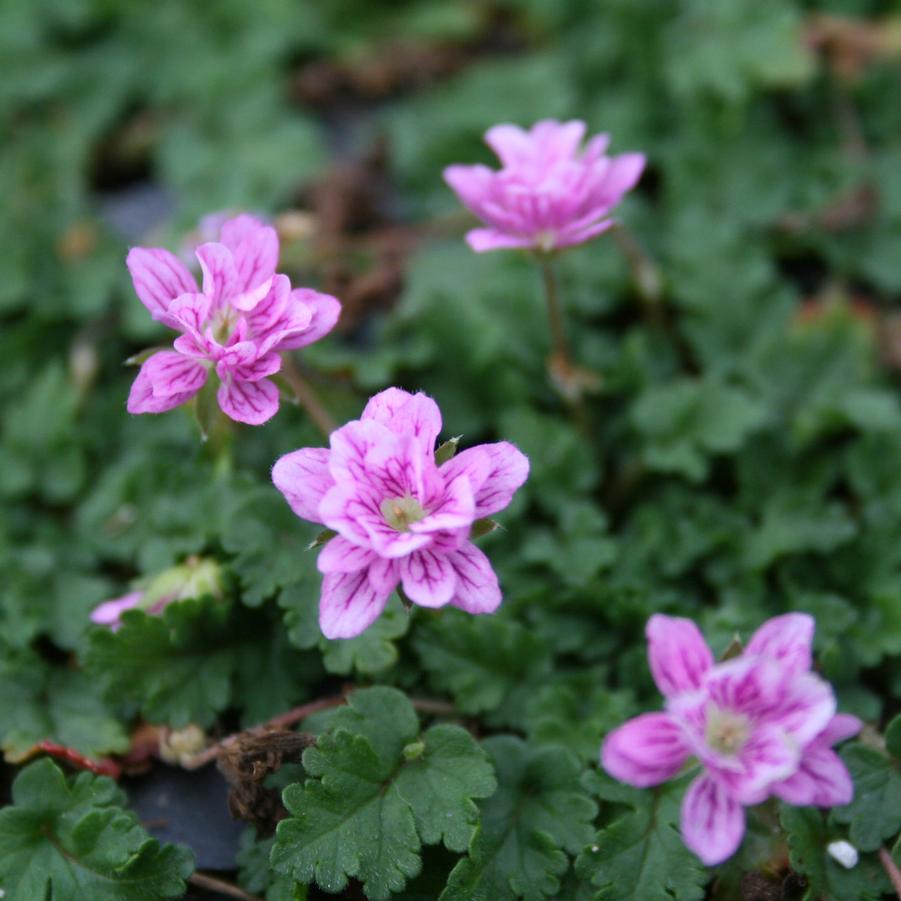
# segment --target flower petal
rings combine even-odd
[[[476,228],[466,233],[466,240],[472,250],[478,253],[501,249],[521,249],[533,247],[535,243],[533,238],[510,234],[491,228]]]
[[[476,494],[476,517],[484,517],[495,514],[508,506],[517,490],[528,478],[530,468],[529,459],[510,442],[498,442],[480,445],[475,448],[487,452],[491,460],[491,471]]]
[[[319,625],[325,637],[330,639],[351,638],[360,634],[382,613],[391,590],[377,589],[369,578],[367,568],[350,573],[327,573],[323,579],[319,611]]]
[[[710,673],[705,681],[707,695],[717,708],[747,715],[754,719],[777,715],[785,701],[785,679],[778,665],[770,659],[742,656],[717,665]]]
[[[372,551],[350,542],[341,535],[337,535],[329,540],[321,550],[317,560],[317,567],[321,573],[338,572],[354,572],[367,567],[376,560],[376,556]]]
[[[617,221],[607,218],[588,226],[584,226],[574,229],[562,229],[556,238],[554,244],[555,248],[561,248],[579,245],[605,232],[615,225]]]
[[[605,175],[601,191],[604,204],[608,206],[616,205],[624,195],[636,185],[642,174],[646,165],[646,156],[641,153],[625,153],[610,158],[610,164]]]
[[[239,381],[248,382],[259,381],[279,371],[281,367],[281,356],[277,353],[271,352],[244,362],[233,361],[229,359],[232,347],[217,365],[217,373],[224,380],[231,376]],[[254,354],[259,350],[249,342],[243,343],[250,344]],[[240,360],[240,355],[236,358]]]
[[[380,445],[391,442],[393,435],[382,423],[369,420],[359,420],[349,422],[329,435],[331,454],[329,464],[330,470],[337,483],[344,485],[361,484],[370,484],[370,476],[366,462],[369,452]]]
[[[801,746],[805,746],[824,731],[831,722],[835,714],[836,702],[831,686],[818,676],[811,673],[803,673],[790,679],[781,692],[778,706],[773,709],[768,718],[782,728]]]
[[[854,794],[854,785],[846,766],[836,753],[827,747],[815,743],[804,752],[799,771],[785,781],[773,787],[773,793],[785,801],[796,806],[813,805],[821,807],[841,806],[852,802]]]
[[[495,173],[485,165],[452,165],[444,168],[443,175],[445,181],[457,195],[461,202],[476,215],[481,217],[484,213],[483,202],[490,194],[492,184],[495,178]]]
[[[251,425],[259,425],[269,420],[279,409],[279,392],[277,386],[267,379],[256,381],[242,381],[236,378],[229,378],[220,385],[217,394],[219,406],[233,420]]]
[[[276,349],[281,350],[292,350],[307,346],[319,340],[331,331],[337,323],[342,309],[341,303],[335,297],[306,288],[291,291],[291,303],[298,306],[302,303],[310,315],[309,323],[301,330],[296,331],[292,325],[291,333],[279,342]]]
[[[424,448],[431,452],[442,427],[442,421],[440,411],[434,400],[421,392],[413,394],[398,388],[391,387],[373,396],[368,402],[361,416],[361,420],[373,420],[382,424],[397,435],[415,435]]]
[[[671,697],[683,692],[692,691],[700,687],[703,678],[713,665],[713,656],[699,629],[691,620],[656,614],[647,621],[646,632],[650,668],[657,687],[665,697]]]
[[[202,293],[210,298],[215,303],[220,303],[239,293],[238,287],[238,275],[232,252],[223,244],[215,242],[210,242],[201,245],[196,251],[196,255],[200,263],[203,276]]]
[[[148,358],[142,366],[142,370],[152,382],[154,395],[158,397],[167,397],[186,394],[190,396],[199,391],[206,381],[208,373],[207,369],[199,362],[172,351],[161,351]]]
[[[398,563],[404,591],[413,602],[421,606],[430,607],[442,607],[450,601],[456,586],[456,577],[454,569],[447,557],[433,552],[429,548],[417,551],[401,559]]]
[[[861,730],[863,723],[858,717],[849,714],[839,713],[832,718],[823,731],[817,737],[817,741],[821,741],[830,746],[854,736]]]
[[[460,476],[452,481],[447,487],[444,496],[438,505],[422,520],[409,524],[410,531],[416,533],[429,533],[441,530],[464,528],[470,526],[476,518],[473,494],[469,481],[465,476]]]
[[[681,812],[681,833],[686,846],[696,854],[706,866],[713,866],[723,862],[734,854],[741,843],[745,828],[745,818],[742,806],[726,792],[725,788],[709,775],[702,775],[692,782],[684,796]]]
[[[690,752],[680,727],[667,713],[648,713],[630,720],[609,734],[603,742],[601,753],[601,762],[605,770],[617,780],[642,788],[659,784],[672,778],[679,772]]]
[[[760,803],[770,796],[772,786],[791,776],[800,766],[800,749],[780,728],[765,725],[756,727],[739,754],[743,769],[741,773],[729,772],[723,775],[732,796],[744,805]]]
[[[219,240],[232,252],[234,264],[237,274],[236,289],[240,292],[246,292],[266,282],[274,276],[279,257],[279,242],[276,230],[253,216],[246,214],[242,214],[225,222],[222,226]]]
[[[212,309],[212,301],[206,294],[193,292],[180,295],[170,306],[168,315],[174,322],[173,327],[178,328],[205,343],[203,336],[206,324]]]
[[[126,261],[138,297],[151,313],[154,319],[170,324],[166,315],[171,302],[180,295],[197,291],[196,281],[182,262],[173,254],[163,248],[146,248],[136,247],[129,251]]]
[[[810,669],[812,660],[812,642],[816,623],[812,616],[802,613],[790,613],[769,619],[755,631],[744,651],[744,655],[766,656],[778,660],[787,671],[796,672],[803,672]]]
[[[135,591],[118,598],[108,600],[95,607],[90,614],[91,621],[97,624],[110,626],[114,632],[120,625],[120,616],[126,610],[134,608],[141,602],[144,591]]]
[[[439,472],[446,485],[464,474],[468,480],[473,494],[477,497],[480,490],[493,470],[493,458],[486,449],[489,445],[482,445],[463,450],[457,453],[439,467]]]
[[[456,585],[452,605],[473,614],[493,613],[501,603],[502,597],[497,577],[487,556],[473,544],[467,541],[457,550],[451,552],[447,558],[456,573]]]
[[[206,381],[208,372],[202,364],[171,351],[161,351],[148,358],[142,366],[132,385],[127,403],[127,411],[134,414],[165,412],[179,406],[195,395]]]
[[[300,517],[311,522],[320,522],[319,505],[326,492],[334,485],[334,480],[328,468],[329,450],[325,448],[303,448],[280,457],[273,466],[272,479],[275,485],[284,496],[294,512]]]

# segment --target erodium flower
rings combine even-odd
[[[221,568],[216,561],[191,555],[185,562],[139,582],[134,590],[120,597],[104,601],[92,610],[90,618],[95,624],[108,626],[115,632],[121,625],[121,616],[127,610],[138,609],[152,615],[160,614],[171,602],[210,595],[221,599],[224,589]]]
[[[273,469],[273,481],[298,516],[337,532],[323,547],[317,560],[323,579],[320,603],[320,627],[327,638],[348,638],[362,633],[380,614],[398,583],[412,603],[433,608],[451,604],[473,614],[494,612],[502,600],[498,580],[486,555],[470,541],[471,526],[505,508],[530,471],[527,458],[509,442],[483,444],[461,452],[439,465],[435,461],[435,443],[442,426],[440,410],[430,397],[390,388],[372,397],[360,417],[331,433],[329,448],[303,448],[279,458]]]
[[[645,166],[645,156],[639,152],[606,156],[609,136],[602,134],[589,139],[583,151],[579,149],[587,129],[584,122],[545,120],[536,123],[528,132],[514,125],[504,124],[495,126],[486,132],[485,141],[500,159],[502,167],[498,172],[483,165],[451,165],[444,170],[444,178],[466,207],[489,227],[471,230],[466,237],[472,249],[478,252],[506,248],[525,248],[547,251],[583,243],[613,226],[611,211],[637,182]]]
[[[144,362],[128,397],[129,413],[161,413],[190,400],[212,376],[218,379],[217,399],[222,411],[234,420],[257,426],[272,417],[279,407],[279,388],[268,378],[281,368],[281,352],[307,346],[332,330],[341,311],[337,299],[306,288],[292,289],[288,277],[276,273],[280,245],[275,230],[249,215],[241,215],[223,222],[218,241],[201,244],[195,251],[203,277],[200,289],[190,271],[175,255],[161,248],[133,248],[126,259],[137,295],[155,319],[182,334],[174,341],[173,349],[155,353]]]
[[[692,620],[653,615],[646,628],[650,666],[655,682],[666,699],[666,712],[643,714],[608,735],[602,746],[601,763],[613,777],[640,788],[655,785],[675,777],[689,758],[696,758],[704,771],[688,787],[682,804],[681,827],[684,842],[707,865],[719,864],[739,848],[745,829],[744,806],[758,804],[774,795],[794,805],[836,806],[851,802],[854,788],[848,772],[831,745],[858,732],[861,724],[855,717],[835,713],[836,705],[831,686],[810,671],[814,620],[806,614],[793,613],[771,619],[758,629],[740,657],[718,664]]]

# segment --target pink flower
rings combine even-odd
[[[219,380],[217,399],[222,410],[234,420],[255,425],[268,421],[279,408],[279,391],[270,378],[281,366],[281,352],[302,347],[321,338],[335,326],[341,307],[336,299],[309,289],[292,289],[288,278],[275,272],[280,247],[275,229],[248,215],[240,215],[223,223],[218,242],[203,243],[195,250],[202,272],[202,288],[178,257],[161,248],[133,248],[126,259],[137,294],[156,320],[182,333],[175,341],[172,350],[156,352],[144,362],[129,394],[129,413],[162,413],[186,402],[201,389],[212,371]]]
[[[150,615],[159,615],[171,602],[210,595],[220,599],[223,594],[223,583],[219,564],[212,560],[191,556],[182,564],[175,566],[139,583],[139,588],[121,597],[104,601],[92,610],[89,618],[96,624],[109,626],[115,632],[121,625],[121,615],[129,609],[139,609]]]
[[[120,618],[121,614],[128,609],[132,609],[140,605],[144,592],[139,590],[127,594],[121,597],[108,600],[103,602],[93,609],[90,615],[91,621],[97,624],[109,626],[112,631],[116,631],[121,625]]]
[[[451,604],[473,614],[494,612],[502,600],[497,578],[486,556],[469,539],[471,524],[504,509],[529,473],[528,459],[509,442],[479,445],[460,453],[438,466],[435,461],[435,443],[442,426],[439,408],[429,397],[391,387],[370,399],[360,420],[350,422],[330,435],[330,448],[304,448],[281,457],[273,467],[273,481],[299,517],[323,525],[337,533],[321,550],[317,567],[324,574],[320,602],[320,627],[327,638],[346,638],[361,634],[379,615],[399,582],[410,601],[429,608]]]
[[[645,155],[638,153],[627,153],[612,157],[605,155],[610,136],[603,134],[591,138],[581,153],[580,147],[586,131],[585,122],[542,120],[527,131],[513,125],[498,125],[488,130],[484,138],[503,164],[499,172],[482,165],[451,165],[444,170],[444,178],[466,207],[490,227],[471,230],[466,237],[473,250],[480,252],[503,248],[527,248],[545,251],[581,244],[615,224],[608,214],[637,182],[645,166]]]
[[[850,802],[854,789],[846,767],[830,746],[856,733],[862,724],[854,717],[835,713],[835,699],[830,686],[810,671],[814,619],[798,612],[770,619],[759,628],[740,657],[718,664],[693,621],[654,614],[648,622],[649,663],[655,682],[666,699],[666,712],[640,715],[609,734],[602,745],[601,764],[615,779],[640,787],[653,786],[676,776],[690,757],[698,759],[704,771],[690,784],[682,803],[681,826],[684,843],[707,865],[718,864],[734,854],[741,842],[745,829],[744,805],[755,805],[774,795],[794,805],[836,806]]]

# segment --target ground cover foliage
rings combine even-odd
[[[901,316],[901,108],[898,104],[901,6],[891,2],[580,0],[448,4],[437,0],[189,3],[18,2],[0,10],[2,158],[0,226],[0,562],[0,737],[10,789],[0,816],[0,884],[7,899],[178,898],[188,891],[191,852],[152,839],[110,778],[32,755],[47,740],[95,760],[129,758],[136,723],[205,729],[212,740],[310,701],[348,693],[348,703],[304,722],[311,743],[270,777],[269,809],[247,829],[232,879],[265,898],[490,899],[881,898],[892,890],[878,853],[901,855],[901,614]],[[292,278],[337,294],[346,305],[340,330],[298,358],[337,421],[358,417],[367,396],[392,383],[429,392],[442,406],[447,438],[514,441],[531,458],[532,474],[497,530],[480,540],[500,576],[506,599],[494,617],[391,606],[357,639],[327,642],[316,626],[315,528],[298,521],[269,482],[278,455],[323,441],[304,411],[287,406],[264,428],[237,431],[229,457],[202,442],[186,411],[128,417],[129,356],[164,339],[132,294],[123,261],[129,243],[180,245],[203,212],[248,208],[276,218]],[[695,618],[718,654],[771,616],[798,609],[816,616],[816,665],[867,729],[841,750],[858,792],[845,809],[765,809],[736,859],[708,871],[681,845],[676,829],[683,782],[644,792],[616,784],[596,768],[600,739],[623,720],[659,704],[646,664],[643,625],[654,611]],[[479,136],[493,123],[577,117],[614,136],[613,151],[644,150],[649,170],[620,210],[625,229],[565,255],[558,268],[576,359],[603,379],[578,423],[545,376],[549,343],[537,271],[525,255],[474,255],[461,240],[469,221],[439,177],[445,164],[490,160]],[[88,622],[93,606],[196,555],[221,566],[222,591],[170,605],[159,618],[131,611],[116,634]],[[846,870],[825,850],[837,838],[855,844],[861,863]]]

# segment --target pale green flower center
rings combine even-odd
[[[380,508],[385,521],[395,530],[401,532],[408,531],[409,525],[425,518],[427,513],[416,499],[410,496],[394,498],[388,498],[381,502]]]
[[[708,714],[705,738],[708,745],[720,753],[727,755],[734,755],[742,749],[750,734],[750,723],[748,718],[744,715],[711,707]]]
[[[237,322],[237,312],[228,305],[215,316],[213,323],[213,336],[215,341],[221,345],[226,344]]]

